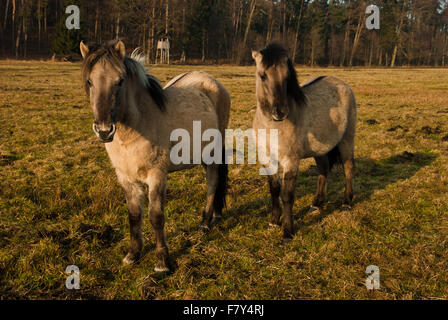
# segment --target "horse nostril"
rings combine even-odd
[[[272,112],[272,118],[276,121],[281,121],[285,119],[287,115],[287,112],[284,112],[278,109],[274,109]]]
[[[281,118],[283,115],[283,113],[282,112],[278,110],[274,110],[273,115],[277,117],[277,118]]]
[[[112,139],[116,131],[116,127],[115,124],[113,124],[108,128],[107,127],[103,125],[99,126],[95,123],[93,125],[93,130],[97,136],[98,137],[102,140],[104,141],[108,141]],[[104,128],[105,127],[107,128],[105,131]]]
[[[98,137],[99,134],[99,130],[96,123],[93,123],[93,126],[92,127],[94,132]]]

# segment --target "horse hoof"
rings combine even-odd
[[[308,213],[311,213],[316,211],[320,211],[320,208],[316,206],[311,205],[308,211]]]
[[[208,233],[210,231],[210,227],[206,225],[200,225],[199,227],[199,231],[202,231],[204,233]]]
[[[349,205],[346,204],[342,205],[342,206],[341,210],[344,211],[351,211],[352,209],[353,208]]]
[[[158,273],[169,273],[170,271],[170,269],[169,268],[165,266],[166,267],[160,266],[156,266],[154,269],[155,272]]]
[[[213,218],[211,222],[211,225],[216,225],[220,223],[222,219],[222,216],[217,216],[213,217]]]
[[[269,225],[270,228],[276,228],[280,227],[280,225],[275,223],[270,222]]]
[[[138,259],[134,254],[128,253],[123,259],[123,261],[122,259],[124,265],[131,265],[137,262],[138,260]]]

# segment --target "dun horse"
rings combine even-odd
[[[271,224],[279,225],[282,216],[284,242],[290,240],[294,233],[292,214],[296,177],[300,159],[314,157],[319,171],[316,194],[310,210],[315,210],[320,208],[326,200],[327,176],[335,162],[342,161],[346,179],[346,184],[343,208],[350,210],[353,198],[354,170],[354,144],[356,121],[356,102],[351,88],[341,80],[333,77],[318,77],[300,88],[293,64],[286,51],[281,45],[274,43],[259,51],[253,51],[252,55],[256,63],[256,84],[257,108],[252,126],[256,129],[278,129],[278,163],[281,175],[277,174],[269,176],[269,184],[273,208]],[[268,146],[270,140],[268,135],[266,142]],[[280,206],[280,199],[283,206],[283,213]]]
[[[211,76],[202,72],[190,72],[180,76],[163,90],[154,76],[148,75],[140,62],[142,57],[133,53],[130,57],[126,56],[124,42],[116,41],[104,45],[89,47],[81,42],[80,49],[83,57],[82,76],[94,115],[93,131],[104,144],[119,181],[125,191],[129,214],[130,232],[130,248],[123,261],[126,265],[139,259],[143,245],[141,232],[142,216],[142,201],[146,195],[149,201],[149,217],[155,232],[157,262],[155,268],[157,272],[169,271],[168,251],[164,233],[164,207],[167,176],[169,172],[190,168],[189,164],[174,165],[170,160],[170,150],[174,143],[169,140],[172,131],[179,128],[187,130],[192,137],[193,121],[201,121],[201,130],[218,129],[223,137],[229,121],[230,105],[230,96],[223,86]],[[225,164],[202,165],[206,166],[207,186],[207,200],[201,225],[203,229],[209,229],[213,217],[219,217],[224,206],[227,183],[227,168]],[[145,184],[148,188],[145,196]]]

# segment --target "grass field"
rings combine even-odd
[[[342,168],[336,168],[329,180],[329,202],[321,213],[308,214],[307,209],[312,200],[317,178],[313,160],[302,161],[296,188],[294,218],[297,234],[290,244],[281,246],[281,230],[268,228],[270,205],[267,183],[255,166],[231,166],[228,208],[222,223],[207,234],[197,231],[205,198],[205,175],[202,167],[170,175],[167,194],[166,231],[171,257],[176,267],[173,274],[160,277],[152,272],[155,262],[153,232],[146,214],[144,222],[144,256],[138,265],[124,266],[120,263],[128,247],[129,233],[124,195],[116,180],[104,147],[91,130],[92,114],[80,80],[80,64],[63,63],[0,61],[0,299],[48,298],[65,299],[416,299],[448,299],[448,141],[448,100],[448,71],[441,69],[298,69],[300,82],[317,75],[333,75],[341,78],[352,86],[358,102],[358,128],[355,153],[357,168],[355,205],[352,211],[340,211],[344,184]],[[224,84],[232,95],[231,128],[247,128],[251,126],[255,103],[254,67],[216,66],[160,66],[150,71],[163,82],[186,70],[201,69],[209,72]],[[365,286],[365,269],[369,264],[380,267],[381,290],[368,291]],[[81,272],[81,290],[65,289],[66,266],[76,264]]]

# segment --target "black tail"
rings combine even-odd
[[[341,156],[338,146],[337,146],[334,148],[327,154],[329,162],[329,169],[331,172],[331,170],[336,163],[342,163]]]
[[[226,196],[228,184],[228,166],[225,161],[225,150],[223,147],[222,154],[222,164],[219,164],[218,171],[218,185],[215,193],[214,202],[214,209],[216,214],[218,215],[222,214],[223,209],[226,204]]]

